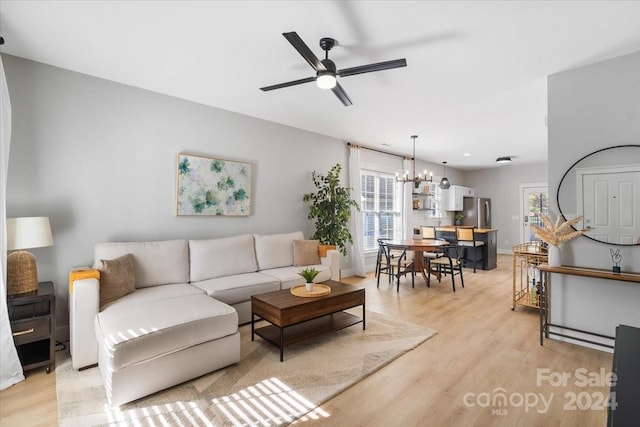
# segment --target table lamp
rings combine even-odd
[[[7,249],[16,251],[9,254],[7,260],[7,295],[12,295],[35,292],[38,286],[36,262],[34,255],[23,249],[53,246],[53,240],[49,221],[49,217],[22,217],[20,218],[7,218]]]

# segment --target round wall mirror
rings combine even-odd
[[[585,156],[577,161],[565,172],[558,187],[557,202],[561,214],[567,219],[582,215],[584,219],[575,225],[575,229],[586,229],[584,236],[596,241],[617,245],[640,245],[640,145],[622,145],[601,149]]]

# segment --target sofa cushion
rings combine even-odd
[[[135,310],[125,309],[106,310],[97,314],[95,322],[96,336],[100,345],[105,346],[106,353],[110,355],[107,368],[118,370],[134,364],[236,333],[238,328],[237,311],[228,305],[201,294],[197,294],[140,303]]]
[[[281,281],[281,289],[287,289],[300,284],[302,284],[306,281],[298,274],[304,267],[283,267],[261,271],[262,274],[272,276]],[[319,273],[314,280],[315,283],[320,283],[331,279],[331,271],[330,266],[319,264],[317,265],[308,266],[316,269]]]
[[[288,266],[293,266],[293,240],[303,240],[305,235],[300,231],[283,234],[260,235],[254,234],[256,256],[259,270],[269,269]]]
[[[293,266],[304,266],[320,264],[319,245],[319,240],[293,240]]]
[[[97,244],[94,249],[94,268],[97,268],[99,260],[106,259],[113,259],[129,253],[132,254],[137,288],[177,283],[184,283],[189,282],[189,271],[188,244],[186,240],[171,240],[167,241],[141,242],[126,242],[104,243]]]
[[[156,286],[138,289],[134,292],[125,296],[106,305],[103,310],[127,309],[131,310],[135,310],[138,304],[165,299],[169,299],[188,295],[205,294],[203,290],[190,284],[173,284],[161,286]]]
[[[237,275],[224,277],[191,283],[204,290],[206,294],[218,300],[231,305],[250,300],[252,295],[279,290],[280,288],[280,280],[276,277],[259,273],[248,273]]]
[[[245,273],[254,272],[258,269],[255,254],[253,236],[249,234],[231,237],[215,239],[201,240],[189,240],[190,258],[190,278],[192,282],[221,277]]]
[[[130,253],[111,260],[100,260],[97,267],[100,272],[100,285],[99,289],[100,299],[100,308],[130,293],[135,291],[135,276],[133,264],[133,259]]]

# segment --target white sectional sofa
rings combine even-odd
[[[302,231],[293,233],[265,235],[249,234],[225,238],[201,240],[177,240],[148,242],[100,243],[94,247],[94,267],[100,266],[103,260],[113,260],[123,256],[133,260],[132,273],[136,289],[100,308],[100,275],[96,269],[71,272],[69,291],[70,327],[70,347],[73,369],[80,369],[98,364],[110,404],[119,405],[240,361],[240,343],[238,325],[251,321],[250,301],[252,295],[292,287],[305,281],[297,273],[304,267],[293,263],[300,243],[306,243]],[[321,272],[314,281],[340,280],[339,253],[332,249],[314,267]]]

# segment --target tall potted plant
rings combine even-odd
[[[340,174],[342,168],[340,164],[336,164],[329,171],[326,176],[313,171],[312,179],[317,191],[312,193],[308,193],[303,196],[303,201],[310,204],[308,219],[314,220],[316,230],[312,238],[318,240],[321,244],[338,246],[341,253],[347,255],[346,245],[353,242],[348,225],[351,214],[351,206],[359,210],[357,203],[351,197],[351,188],[340,186]]]

